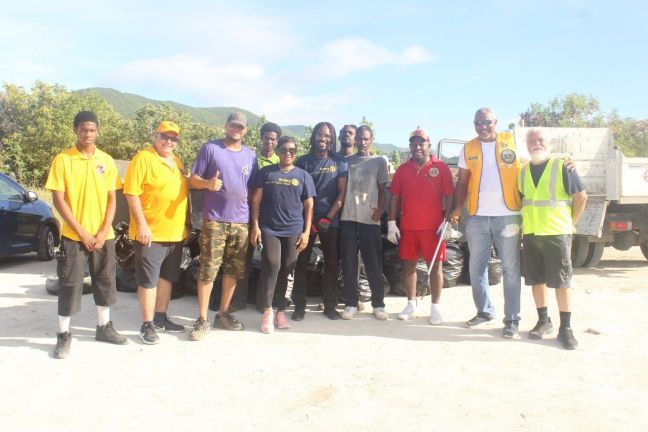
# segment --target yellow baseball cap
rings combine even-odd
[[[169,121],[162,121],[158,126],[156,132],[159,133],[165,133],[172,132],[176,134],[177,135],[179,135],[179,129],[178,125],[173,122]]]

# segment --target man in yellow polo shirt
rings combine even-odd
[[[115,190],[122,187],[113,158],[95,146],[99,125],[96,115],[89,111],[81,111],[75,117],[73,125],[77,139],[75,145],[54,157],[45,187],[52,191],[54,205],[63,220],[61,247],[60,293],[58,299],[58,311],[59,327],[54,357],[60,359],[67,357],[70,351],[71,335],[69,330],[70,316],[80,310],[85,263],[89,262],[94,300],[97,307],[98,324],[96,328],[96,340],[117,344],[127,344],[127,339],[115,331],[109,317],[109,306],[116,302],[115,258],[114,233],[111,227],[115,212],[116,204]]]
[[[183,243],[187,235],[186,220],[188,201],[187,179],[184,166],[178,157],[173,153],[179,139],[179,128],[174,122],[162,121],[156,131],[154,144],[138,153],[132,160],[125,175],[124,191],[130,210],[129,237],[134,241],[136,261],[136,277],[138,285],[138,295],[143,321],[140,331],[140,337],[145,344],[156,344],[160,341],[155,329],[170,332],[183,332],[185,327],[168,320],[167,311],[171,295],[172,283],[179,280]]]

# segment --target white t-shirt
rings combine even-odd
[[[483,159],[478,204],[476,215],[483,216],[498,216],[517,215],[521,212],[507,209],[504,199],[500,180],[499,171],[495,154],[496,140],[489,142],[481,142],[481,148]],[[526,162],[529,158],[528,152],[523,149],[516,148],[516,155],[522,162]],[[459,168],[468,169],[465,159],[464,152],[464,148],[462,148],[459,155],[458,164]]]

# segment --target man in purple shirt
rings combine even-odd
[[[192,170],[190,184],[191,188],[204,190],[203,201],[203,224],[199,239],[200,247],[200,263],[197,286],[199,315],[189,336],[190,340],[200,340],[210,331],[210,324],[207,318],[208,303],[214,280],[222,263],[223,272],[221,302],[213,323],[229,330],[242,330],[243,326],[228,310],[238,279],[242,279],[245,275],[249,217],[248,196],[248,183],[256,172],[257,164],[255,152],[241,142],[247,131],[247,119],[243,113],[235,112],[230,114],[225,125],[225,138],[221,140],[211,141],[203,145]]]

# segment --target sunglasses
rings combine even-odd
[[[277,150],[277,152],[280,154],[289,154],[293,156],[296,155],[297,151],[297,149],[295,148],[288,148],[282,147]]]
[[[487,126],[492,124],[497,120],[482,120],[478,121],[474,121],[475,126]]]
[[[175,136],[170,136],[166,134],[162,133],[160,133],[159,136],[161,140],[166,141],[172,141],[170,142],[176,143],[179,141],[179,137]]]

